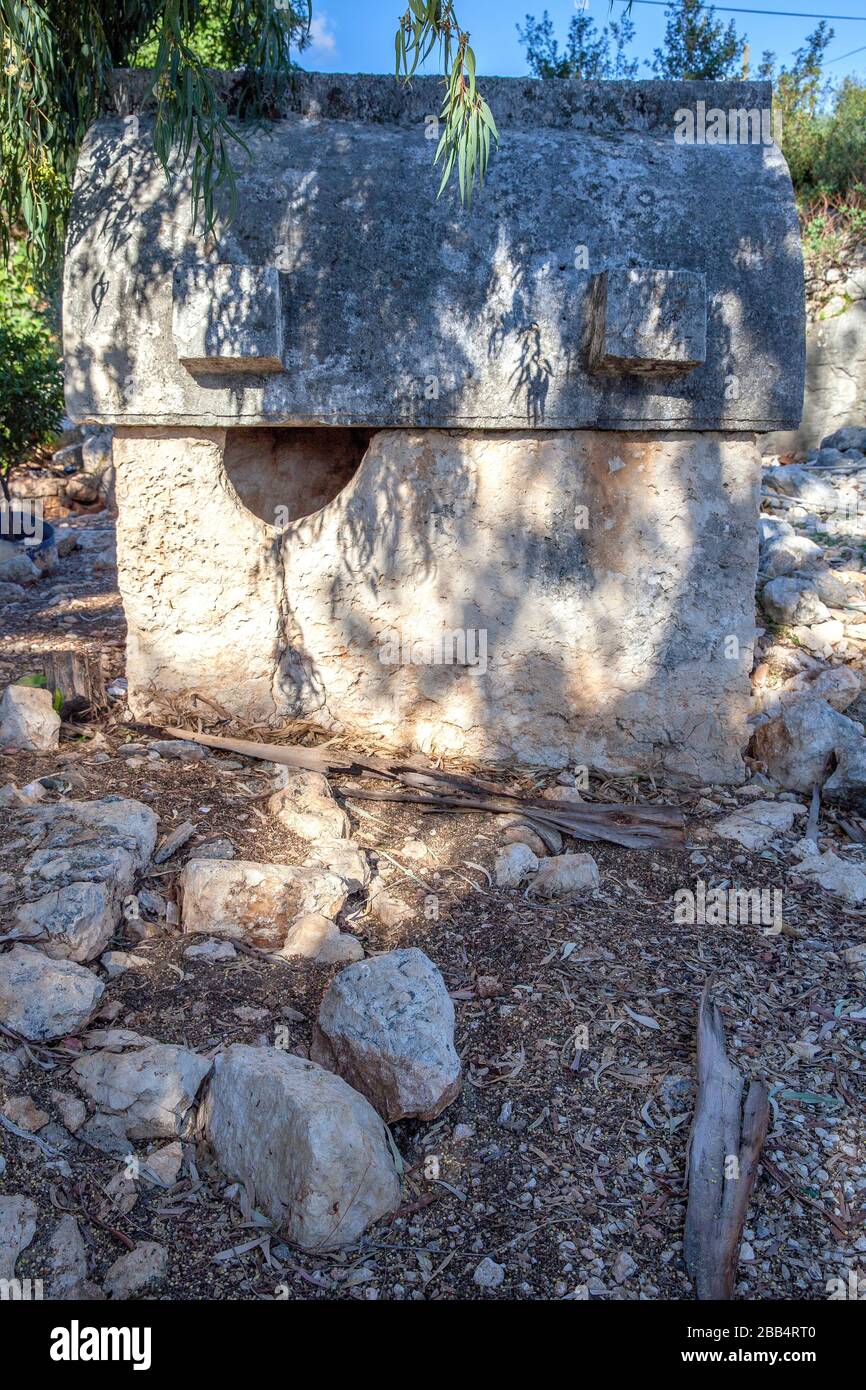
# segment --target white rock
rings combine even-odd
[[[478,1265],[473,1274],[473,1281],[479,1288],[496,1288],[501,1286],[505,1277],[505,1267],[486,1256]]]
[[[548,856],[540,861],[538,873],[532,881],[529,890],[531,895],[546,898],[560,897],[574,892],[591,890],[597,887],[600,881],[598,866],[589,853],[567,853],[562,855]]]
[[[496,885],[501,888],[509,888],[518,887],[529,875],[538,869],[539,860],[528,845],[521,841],[506,845],[497,855],[494,867],[494,874]]]
[[[335,977],[323,999],[311,1046],[310,1057],[342,1076],[353,1087],[367,1097],[388,1123],[408,1117],[433,1119],[460,1094],[461,1065],[454,1047],[454,1008],[440,972],[422,951],[409,947],[350,965]]]
[[[316,958],[316,965],[347,964],[363,960],[365,955],[362,943],[349,932],[340,932],[336,939],[330,939],[323,944]]]
[[[47,1283],[47,1291],[50,1298],[60,1300],[88,1298],[87,1279],[88,1267],[86,1247],[76,1219],[72,1214],[65,1214],[61,1218],[51,1237],[49,1259],[49,1277]]]
[[[625,1250],[621,1250],[616,1257],[613,1267],[613,1274],[617,1283],[621,1284],[627,1281],[636,1271],[638,1267],[636,1262],[630,1253]]]
[[[783,705],[779,715],[757,728],[753,738],[753,755],[765,764],[770,777],[781,786],[794,791],[811,792],[813,784],[822,780],[828,752],[836,752],[848,745],[862,742],[861,726],[847,716],[834,709],[824,700],[805,696]]]
[[[87,1117],[87,1110],[83,1101],[70,1093],[53,1090],[50,1093],[50,1098],[57,1107],[63,1124],[70,1133],[75,1133],[84,1123]]]
[[[46,1042],[77,1032],[87,1024],[97,1010],[105,987],[89,969],[69,961],[52,960],[42,952],[29,946],[18,944],[0,958],[0,1022],[30,1041]]]
[[[224,861],[191,859],[186,865],[179,879],[182,896],[182,928],[185,933],[202,932],[241,939],[264,949],[280,949],[294,919],[302,912],[317,912],[328,918],[336,917],[348,897],[345,882],[321,869],[241,860]]]
[[[115,978],[129,970],[151,969],[152,963],[150,959],[136,954],[118,950],[112,950],[104,953],[100,958],[100,963],[110,978]]]
[[[332,1073],[311,1062],[277,1049],[232,1045],[218,1058],[200,1110],[199,1125],[227,1178],[244,1183],[254,1206],[265,1212],[288,1239],[307,1249],[326,1250],[353,1244],[369,1225],[397,1208],[400,1201],[400,1183],[382,1121],[365,1098]]]
[[[60,716],[54,711],[51,693],[43,688],[11,685],[6,688],[0,701],[0,748],[11,748],[30,751],[48,751],[58,748],[61,723]]]
[[[315,960],[325,943],[338,939],[340,932],[336,923],[320,914],[314,913],[306,913],[297,917],[288,931],[281,954],[290,958],[302,958]]]
[[[77,1083],[99,1109],[122,1117],[127,1133],[133,1139],[182,1136],[187,1130],[192,1106],[201,1083],[210,1071],[211,1063],[188,1049],[171,1045],[157,1044],[134,1051],[116,1053],[105,1050],[78,1059],[71,1068]]]
[[[183,953],[185,959],[200,960],[210,963],[217,963],[237,958],[237,951],[230,941],[211,939],[188,947]]]
[[[40,571],[20,545],[5,541],[0,541],[0,581],[16,586],[33,584],[39,577]]]
[[[357,893],[362,891],[369,885],[371,877],[370,866],[366,854],[354,841],[342,840],[320,839],[311,848],[304,860],[306,866],[323,868],[343,879],[350,893]]]
[[[805,814],[807,807],[794,802],[773,802],[761,800],[738,809],[712,827],[716,834],[722,838],[735,841],[750,851],[761,849],[777,835],[791,830],[796,815]]]
[[[108,1269],[104,1282],[105,1290],[116,1300],[127,1300],[155,1290],[163,1283],[168,1273],[170,1262],[169,1254],[166,1248],[154,1242],[141,1242],[131,1251],[119,1257]]]
[[[827,850],[824,854],[805,859],[791,870],[792,875],[814,879],[824,890],[838,895],[853,905],[859,905],[866,902],[866,874],[858,865],[841,860],[832,850]]]
[[[177,1182],[183,1163],[183,1144],[177,1140],[148,1154],[141,1164],[140,1173],[143,1178],[164,1187],[171,1187]]]
[[[113,937],[119,916],[114,888],[102,882],[72,882],[63,887],[19,907],[14,914],[14,931],[16,936],[38,946],[45,954],[54,959],[66,959],[80,963],[95,959]]]
[[[322,838],[332,840],[349,838],[351,828],[348,816],[336,803],[326,778],[321,774],[315,772],[280,768],[282,787],[269,800],[268,809],[282,825],[300,838],[313,842]]]
[[[786,684],[786,699],[788,691],[794,691],[825,700],[837,711],[844,711],[859,695],[862,684],[859,674],[850,666],[836,666],[820,671],[816,674],[802,673]]]
[[[31,1242],[36,1232],[38,1215],[35,1203],[27,1197],[20,1195],[0,1195],[0,1279],[12,1279],[15,1275],[15,1267],[18,1256]]]

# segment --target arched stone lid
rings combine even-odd
[[[796,210],[788,170],[769,128],[769,83],[582,82],[491,78],[483,84],[503,137],[485,184],[467,210],[452,187],[437,201],[432,158],[442,83],[426,77],[405,88],[388,77],[300,74],[282,102],[282,116],[245,134],[249,155],[237,149],[239,199],[234,222],[207,243],[191,231],[187,179],[168,187],[152,152],[141,74],[124,74],[115,83],[116,113],[101,118],[87,135],[76,177],[66,263],[64,321],[68,410],[75,420],[112,424],[425,426],[503,429],[555,428],[772,430],[799,423],[804,373],[803,274]],[[229,99],[234,78],[219,79]]]

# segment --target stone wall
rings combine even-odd
[[[374,435],[358,470],[330,502],[280,530],[254,515],[240,499],[224,463],[237,447],[231,431],[120,427],[116,432],[120,586],[129,625],[128,670],[131,709],[140,718],[158,718],[171,700],[196,691],[243,718],[279,720],[292,713],[371,743],[502,764],[589,765],[602,770],[726,782],[738,776],[745,742],[754,622],[759,456],[752,436],[684,433],[384,430]],[[347,470],[345,441],[334,435],[335,470]]]
[[[802,421],[798,429],[767,434],[762,441],[762,449],[766,454],[794,451],[804,453],[818,445],[820,441],[843,426],[860,423],[866,415],[866,301],[857,301],[834,317],[809,323],[806,334],[806,382]]]

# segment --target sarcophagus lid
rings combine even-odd
[[[76,175],[65,275],[64,326],[68,409],[81,422],[204,426],[306,424],[501,429],[550,428],[775,430],[799,424],[804,376],[803,272],[795,203],[786,163],[772,137],[770,84],[489,80],[483,85],[503,137],[483,188],[467,209],[451,187],[438,200],[431,162],[442,90],[439,79],[418,79],[407,89],[388,77],[298,75],[277,118],[245,133],[246,149],[234,148],[239,197],[234,220],[206,239],[191,229],[188,179],[178,176],[169,187],[153,154],[148,109],[135,109],[142,78],[131,73],[116,86],[119,114],[102,117],[88,133]]]

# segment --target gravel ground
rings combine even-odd
[[[602,844],[592,848],[602,876],[598,891],[550,904],[492,884],[499,832],[491,815],[424,814],[416,808],[346,801],[354,832],[393,892],[415,910],[406,925],[385,930],[351,899],[343,922],[370,952],[419,945],[441,969],[455,1003],[464,1085],[459,1099],[434,1123],[405,1122],[393,1128],[406,1171],[403,1207],[350,1250],[327,1256],[288,1248],[189,1141],[182,1174],[172,1189],[111,1181],[124,1165],[64,1131],[52,1092],[76,1090],[66,1073],[76,1051],[0,1044],[0,1097],[29,1096],[47,1115],[60,1160],[0,1127],[0,1193],[27,1193],[39,1206],[38,1236],[17,1263],[19,1277],[44,1275],[48,1240],[63,1211],[78,1216],[96,1281],[133,1242],[152,1239],[168,1247],[172,1266],[158,1298],[449,1299],[692,1299],[682,1257],[685,1151],[693,1110],[695,1021],[701,990],[709,976],[723,1012],[730,1055],[744,1074],[765,1079],[771,1091],[771,1130],[746,1225],[736,1293],[745,1299],[826,1299],[828,1280],[866,1273],[866,1157],[863,1080],[866,1045],[866,968],[843,954],[866,940],[866,914],[790,875],[796,827],[755,855],[713,835],[718,816],[754,799],[754,789],[705,788],[682,794],[622,781],[592,784],[588,797],[678,803],[687,815],[687,848],[653,855]],[[225,834],[244,858],[297,863],[306,848],[263,811],[268,765],[219,755],[194,763],[117,753],[123,743],[148,739],[127,721],[121,700],[103,723],[65,732],[59,753],[0,755],[0,785],[58,772],[72,779],[75,797],[132,796],[158,811],[161,835],[187,819],[196,827],[189,843],[145,882],[171,902],[178,870],[198,842]],[[271,1041],[287,1025],[293,1050],[304,1055],[322,994],[337,968],[266,960],[248,953],[218,966],[185,960],[178,930],[155,918],[134,950],[149,964],[108,981],[103,1018],[163,1042],[184,1043],[206,1054],[231,1041]],[[1,618],[0,684],[38,668],[39,651],[62,640],[102,653],[107,677],[122,675],[122,613],[114,581],[110,524],[100,515],[74,519],[85,545]],[[711,886],[781,889],[784,927],[687,925],[674,920],[674,894],[700,880]],[[0,811],[0,872],[15,860],[15,812]],[[832,818],[822,821],[822,839],[849,859],[864,856]],[[473,1277],[486,1257],[504,1270],[500,1284],[483,1287]],[[523,778],[522,787],[554,780]]]

